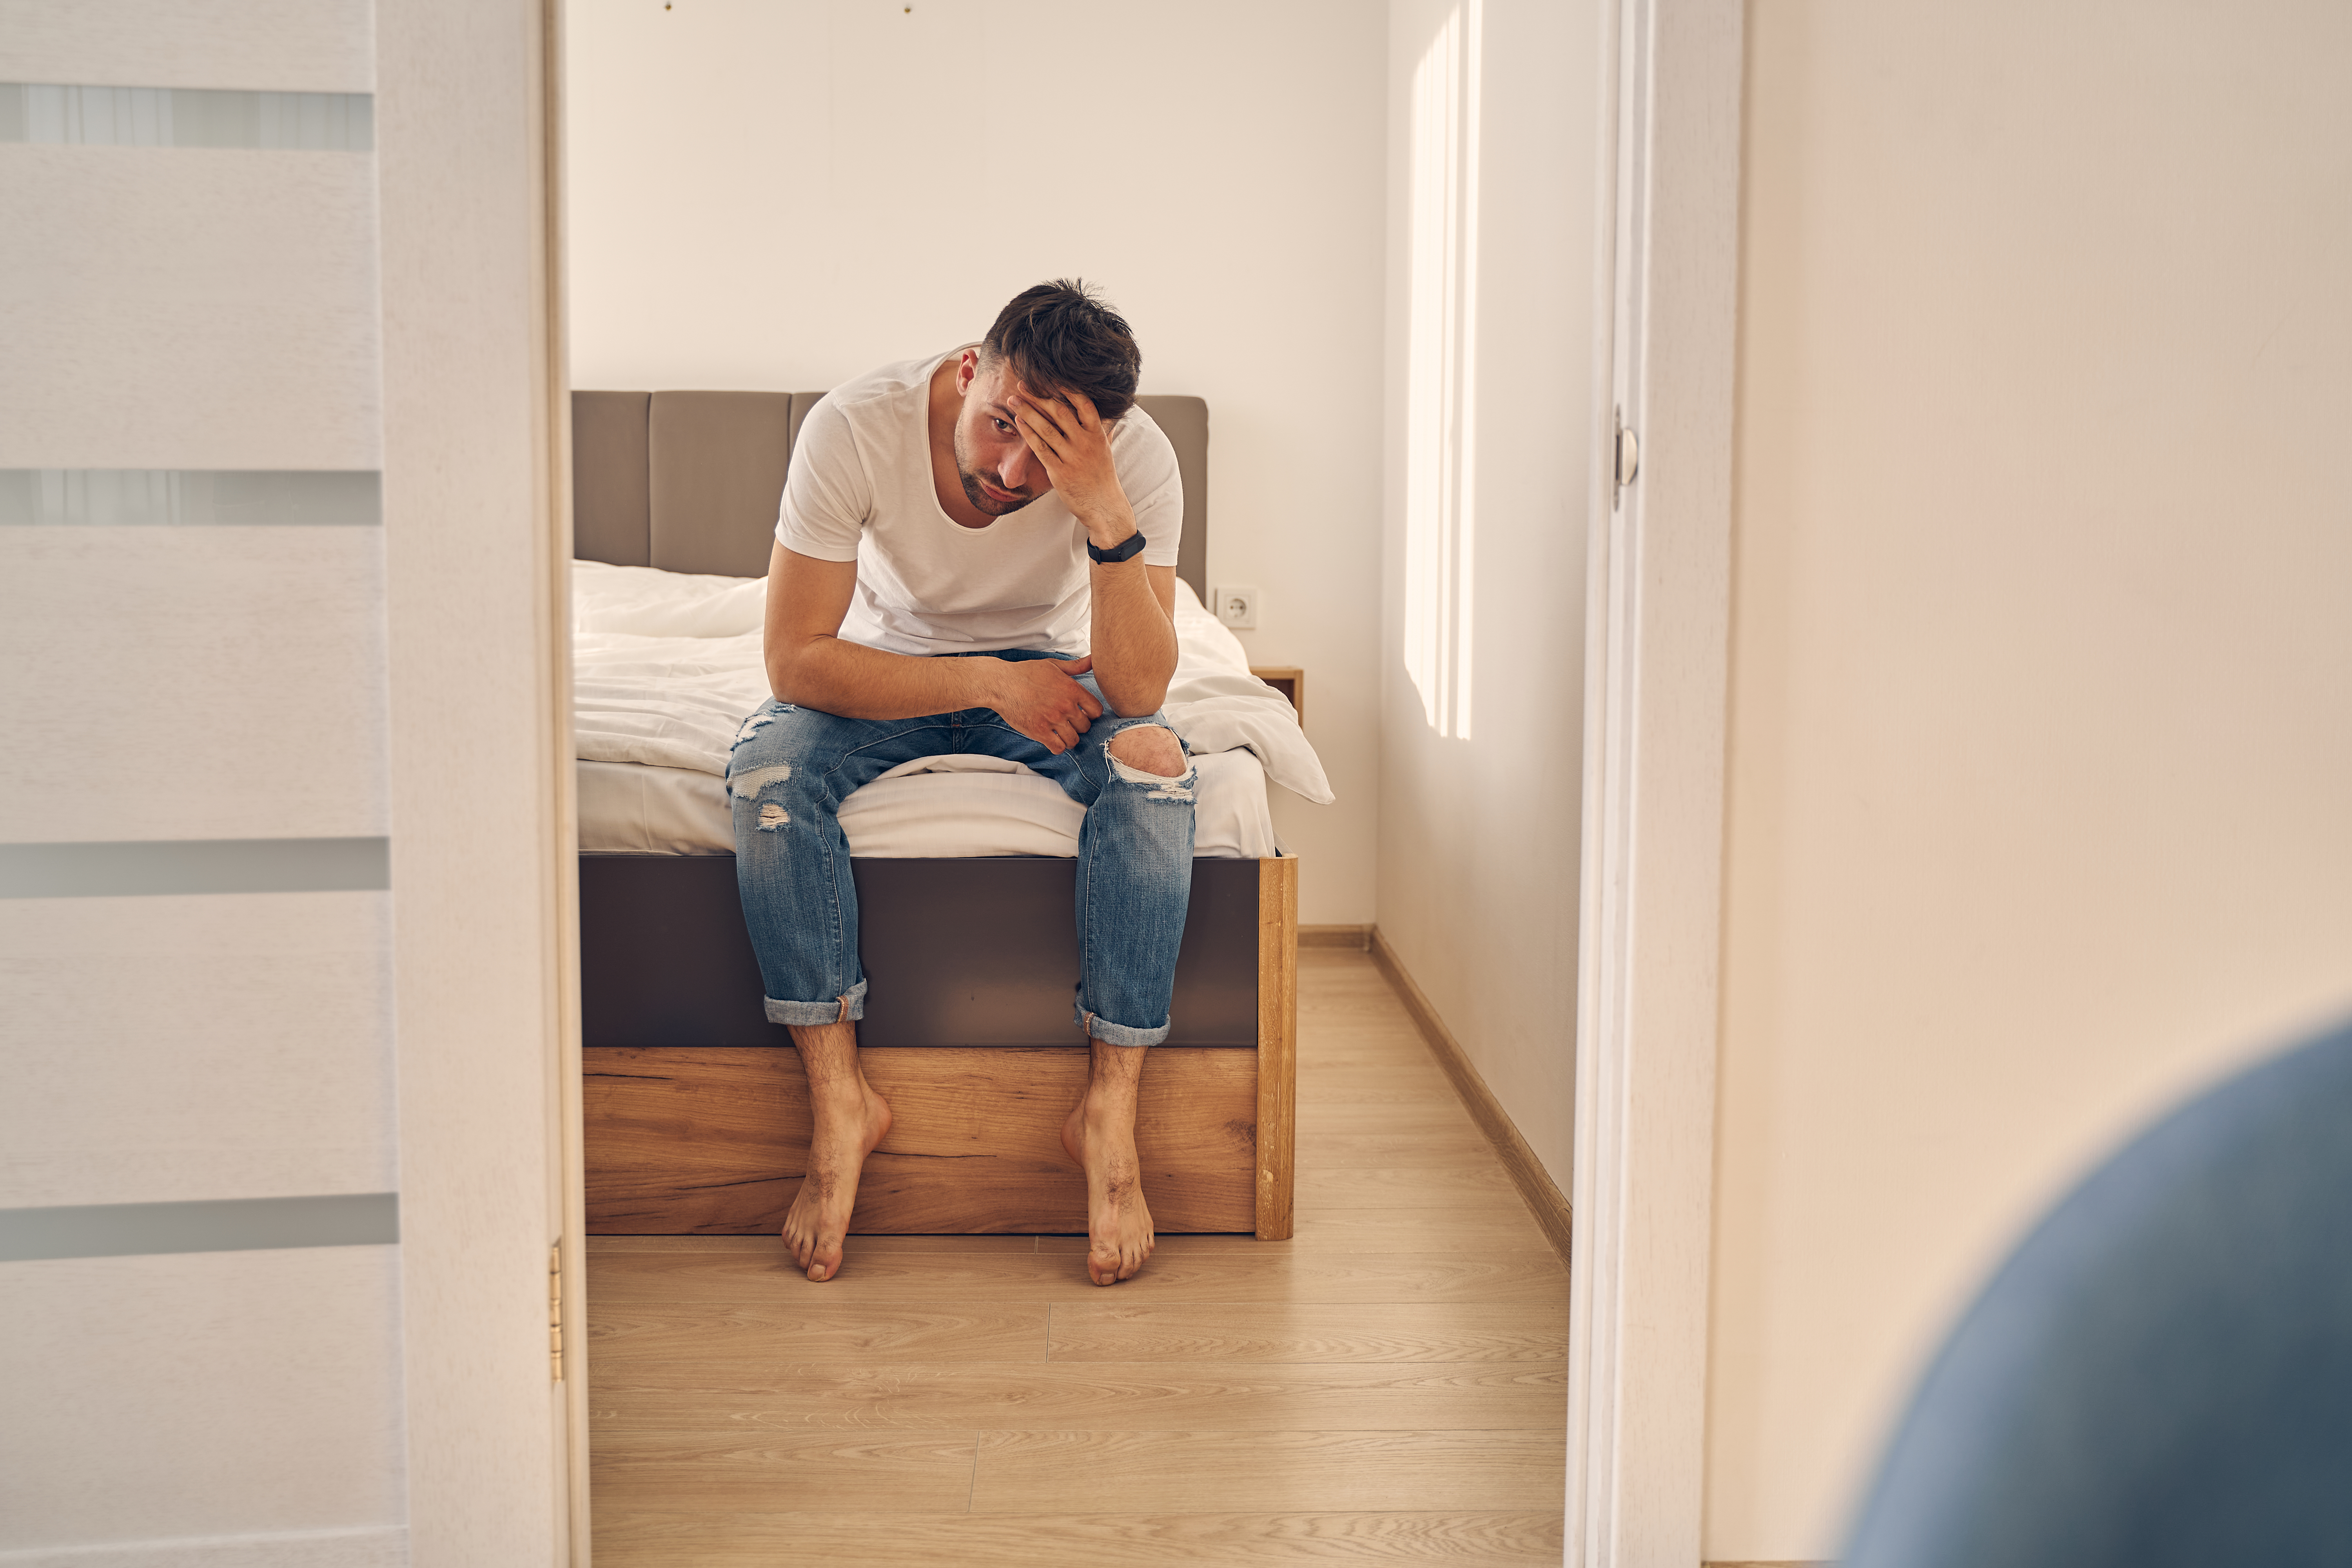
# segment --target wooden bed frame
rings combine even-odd
[[[1073,861],[1038,858],[855,860],[861,912],[860,957],[873,988],[859,1032],[864,1069],[894,1110],[894,1128],[866,1164],[852,1233],[1069,1233],[1085,1231],[1084,1179],[1059,1148],[1058,1131],[1083,1086],[1087,1049],[1070,1016],[1077,964]],[[731,856],[582,855],[580,882],[587,1216],[591,1234],[752,1234],[775,1232],[801,1179],[810,1125],[805,1083],[786,1030],[763,1021],[760,976],[741,917]],[[1144,1076],[1137,1140],[1154,1221],[1160,1232],[1245,1232],[1277,1240],[1292,1235],[1297,860],[1196,860],[1168,1042],[1151,1051]],[[763,575],[792,440],[818,393],[574,393],[575,555],[684,572]],[[1187,499],[1180,576],[1204,590],[1207,409],[1197,398],[1141,398],[1177,447]]]

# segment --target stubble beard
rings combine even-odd
[[[960,424],[954,430],[951,443],[955,465],[961,484],[970,504],[978,511],[992,517],[1005,516],[1020,510],[1037,498],[1034,496],[1020,497],[1010,504],[1001,503],[988,497],[982,488],[980,478],[969,463],[964,447],[963,432]]]

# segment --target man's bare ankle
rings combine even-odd
[[[1132,1131],[1137,1116],[1138,1098],[1131,1089],[1107,1092],[1091,1089],[1082,1100],[1079,1110],[1082,1120],[1091,1126],[1097,1126],[1106,1131]]]
[[[809,1086],[811,1108],[818,1115],[829,1118],[865,1118],[878,1099],[860,1076],[822,1082],[812,1081]]]

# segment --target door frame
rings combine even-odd
[[[573,779],[568,643],[569,433],[562,242],[561,0],[378,0],[377,107],[404,1347],[412,1562],[425,1565],[588,1562],[584,1354],[576,1310],[551,1378],[549,1247],[561,1241],[562,1300],[583,1300]],[[1591,502],[1565,1563],[1582,1568],[1688,1568],[1701,1560],[1727,682],[1743,19],[1742,0],[1612,0],[1603,14],[1604,250],[1596,452],[1613,450],[1618,408],[1642,443],[1641,472],[1620,491],[1598,462]]]
[[[569,641],[569,423],[561,247],[560,0],[378,0],[374,7],[394,1030],[401,1216],[401,1320],[410,1561],[424,1568],[586,1563],[585,1394],[582,1295],[574,790]],[[575,1304],[554,1355],[550,1342],[556,1300]]]
[[[1593,470],[1587,582],[1587,659],[1565,1562],[1574,1568],[1693,1568],[1702,1554],[1727,692],[1744,9],[1741,0],[1615,0],[1606,18],[1602,256]],[[1620,421],[1637,438],[1638,468],[1618,483]]]

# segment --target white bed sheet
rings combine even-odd
[[[982,757],[943,757],[898,768],[850,795],[838,816],[854,857],[884,858],[1024,856],[1075,858],[1084,811],[1054,783],[1017,763]],[[731,816],[723,779],[690,769],[584,761],[578,763],[580,848],[584,853],[692,855],[733,853]],[[1262,766],[1249,751],[1234,751],[1197,758],[1195,857],[1209,858],[1258,858],[1277,853]]]
[[[764,582],[575,562],[573,579],[580,847],[584,853],[731,854],[733,837],[722,768],[736,725],[767,696],[758,627],[763,613]],[[1196,856],[1258,858],[1278,852],[1265,795],[1269,778],[1321,805],[1332,799],[1328,780],[1285,700],[1251,676],[1239,642],[1180,582],[1176,616],[1180,663],[1163,710],[1192,750],[1201,774],[1196,794]],[[1042,774],[1001,759],[962,756],[930,759],[896,769],[850,796],[840,815],[854,856],[877,858],[946,858],[1009,855],[1075,856],[1082,810]]]

